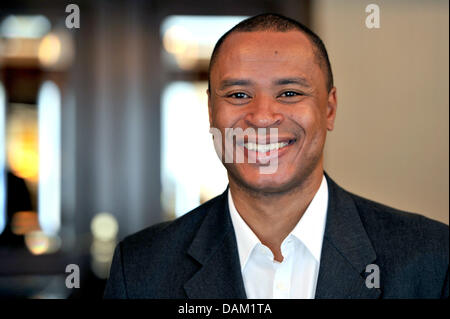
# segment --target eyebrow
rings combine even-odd
[[[219,89],[222,90],[223,90],[226,88],[233,86],[248,86],[252,84],[253,83],[251,80],[247,79],[226,79],[222,81]]]
[[[311,86],[307,79],[302,77],[294,77],[292,78],[282,78],[274,81],[274,84],[277,85],[282,85],[295,84],[309,88]]]
[[[311,86],[309,82],[306,78],[302,77],[292,77],[290,78],[281,78],[273,81],[274,86],[275,85],[284,85],[295,84],[308,88],[312,87]],[[221,84],[219,90],[223,90],[229,87],[234,86],[248,86],[253,84],[252,80],[246,79],[226,79],[221,82]]]

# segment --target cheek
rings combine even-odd
[[[212,125],[213,123],[214,127],[219,128],[223,126],[222,123],[226,121],[226,117],[224,113],[223,108],[218,105],[214,105],[214,106],[212,109]]]
[[[325,124],[325,118],[317,108],[317,106],[306,106],[292,114],[291,113],[289,117],[298,125],[303,129],[307,136],[315,132],[320,131]]]
[[[216,105],[212,112],[212,121],[214,126],[221,129],[226,128],[232,128],[235,122],[236,123],[240,117],[240,115],[236,111],[231,108],[224,105],[217,104],[219,105]]]

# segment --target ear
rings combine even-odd
[[[210,89],[208,88],[206,91],[208,98],[208,109],[209,117],[210,127],[214,126],[212,124],[212,105]]]
[[[331,132],[334,128],[334,124],[336,115],[337,107],[337,94],[336,87],[333,87],[330,91],[328,95],[327,108],[327,129]]]

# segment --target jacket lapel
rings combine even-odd
[[[379,298],[381,293],[380,289],[374,288],[367,288],[365,282],[365,268],[376,260],[376,254],[366,233],[353,200],[351,196],[336,184],[325,174],[328,183],[329,199],[327,218],[315,299],[346,298]],[[184,288],[188,298],[202,299],[213,298],[228,298],[245,299],[246,295],[240,267],[236,241],[234,231],[229,213],[227,199],[227,191],[225,191],[215,203],[210,207],[204,220],[192,242],[188,250],[188,254],[201,264],[200,269],[185,283]]]
[[[239,261],[237,246],[234,231],[228,209],[227,196],[227,191],[225,191],[206,213],[207,214],[188,250],[188,254],[201,264],[201,268],[185,283],[184,288],[188,298],[203,299],[209,298],[213,299],[226,298],[246,299],[246,296]]]
[[[380,290],[376,288],[367,288],[365,282],[365,271],[367,266],[375,261],[376,255],[358,214],[357,208],[351,196],[337,185],[325,174],[327,179],[329,192],[329,200],[326,225],[324,238],[317,286],[315,298],[319,299],[324,298],[378,298],[380,295]]]

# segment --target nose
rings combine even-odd
[[[259,128],[274,127],[279,125],[283,121],[284,117],[277,108],[276,101],[273,100],[273,98],[267,95],[262,95],[253,99],[251,107],[248,110],[248,112],[244,118],[246,124],[250,127]]]

